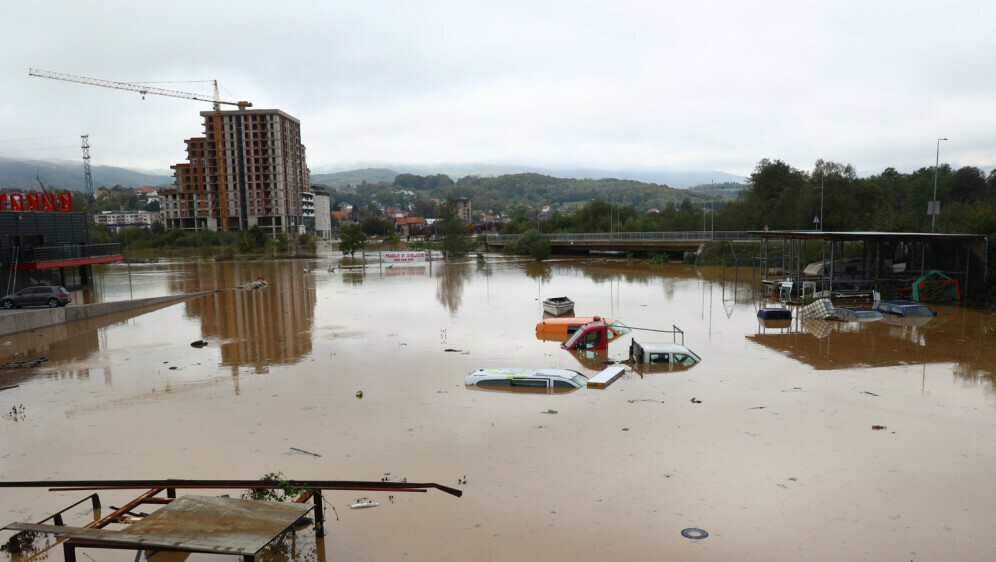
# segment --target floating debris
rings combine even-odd
[[[8,386],[0,387],[0,391],[11,389],[19,387],[19,385],[10,385],[12,386]]]
[[[558,412],[557,410],[549,409],[544,412],[540,412],[542,413],[547,414],[557,414]]]
[[[270,285],[265,279],[260,278],[255,281],[246,283],[242,285],[236,287],[236,289],[257,289]]]
[[[873,425],[872,428],[874,430],[885,430],[886,428],[886,426],[882,425]]]
[[[294,451],[303,453],[317,457],[321,457],[321,455],[319,454],[300,449],[292,447],[289,448],[293,451]]]
[[[372,501],[367,498],[360,498],[355,501],[357,502],[348,506],[353,509],[376,507],[381,505],[377,502]]]
[[[683,537],[695,540],[703,539],[709,536],[708,532],[704,530],[697,528],[688,528],[681,531]]]
[[[198,348],[202,348],[208,345],[208,342],[204,340],[198,340],[190,343],[191,347]]]
[[[21,405],[12,407],[11,411],[7,414],[3,416],[3,418],[14,422],[21,421],[25,419],[25,408],[22,403]]]
[[[464,475],[463,477],[458,479],[458,484],[461,485],[466,485],[467,483],[466,476]]]
[[[867,391],[863,391],[864,394],[867,394],[873,396],[878,397],[879,395],[875,393]]]
[[[4,545],[0,546],[0,550],[5,551],[11,554],[21,554],[28,550],[31,550],[35,541],[43,535],[41,533],[30,531],[22,531],[12,536]]]
[[[0,365],[0,369],[25,368],[31,368],[49,361],[47,358],[42,357],[42,358],[33,359],[21,361],[14,361],[5,363]]]
[[[457,349],[448,348],[443,350],[446,352],[458,353],[462,351]]]
[[[363,392],[361,391],[357,391],[355,395],[357,397],[355,398],[362,399],[363,397]]]
[[[767,407],[763,406],[759,406],[761,407],[756,407],[748,408],[752,410],[757,409],[764,409]]]
[[[703,402],[702,401],[697,399],[698,398],[693,397],[691,400],[691,403],[695,404],[699,404]]]

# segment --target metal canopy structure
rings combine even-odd
[[[28,533],[48,533],[68,538],[62,543],[65,562],[77,562],[75,548],[106,548],[238,555],[246,562],[254,562],[259,552],[289,529],[308,512],[315,510],[314,524],[317,537],[324,536],[323,490],[358,490],[404,492],[425,492],[431,487],[459,498],[463,491],[434,483],[304,480],[277,481],[265,480],[212,480],[167,479],[161,480],[15,481],[0,483],[0,488],[44,487],[56,491],[148,489],[144,493],[105,516],[82,527],[65,526],[63,514],[89,499],[96,515],[102,504],[97,492],[36,523],[12,523],[0,528]],[[276,502],[204,496],[186,496],[177,498],[177,489],[267,489],[300,490],[304,492],[293,502]],[[139,505],[163,505],[150,515],[134,513]],[[118,531],[106,529],[108,525],[122,522],[131,523],[127,529]]]
[[[985,235],[969,234],[882,232],[765,231],[749,232],[761,239],[759,255],[744,262],[759,266],[762,283],[792,282],[792,290],[800,297],[809,287],[814,291],[828,291],[845,295],[849,292],[868,292],[879,287],[903,291],[928,270],[937,270],[959,281],[963,295],[971,295],[970,279],[985,279],[988,245]],[[806,273],[804,259],[811,243],[819,245],[825,267],[821,267],[818,274]]]
[[[315,507],[300,503],[269,502],[222,497],[198,496],[186,496],[177,499],[120,531],[93,528],[15,523],[4,527],[13,530],[49,533],[80,541],[80,546],[103,547],[128,547],[147,550],[194,552],[239,555],[251,560],[264,548]],[[75,554],[67,553],[66,561],[75,560]]]

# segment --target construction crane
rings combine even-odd
[[[150,94],[181,98],[212,103],[214,111],[213,122],[217,180],[218,212],[219,227],[223,231],[228,231],[227,176],[225,153],[224,133],[221,116],[221,105],[232,105],[242,109],[252,107],[252,103],[245,101],[224,101],[220,99],[219,90],[217,80],[213,80],[214,92],[213,99],[202,95],[174,90],[151,87],[141,84],[113,81],[34,69],[29,69],[29,76],[39,77],[136,92],[140,93],[143,100],[146,94]]]

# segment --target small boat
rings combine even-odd
[[[563,297],[559,297],[549,298],[543,301],[543,308],[545,312],[553,316],[560,316],[573,311],[575,302],[565,296]]]

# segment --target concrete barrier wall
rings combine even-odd
[[[0,336],[47,327],[60,324],[70,323],[110,314],[141,308],[177,302],[212,293],[212,291],[124,301],[69,306],[60,308],[53,308],[25,310],[0,314]]]

